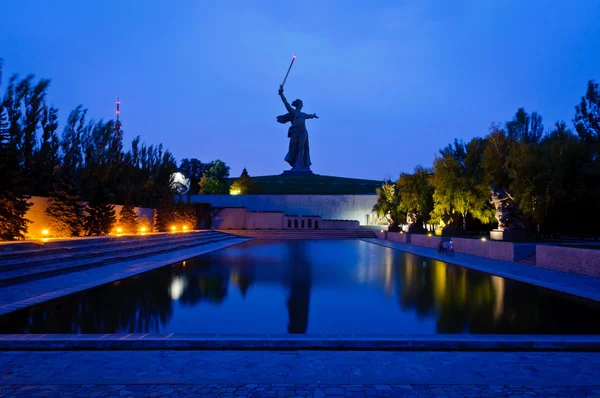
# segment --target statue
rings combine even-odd
[[[519,229],[526,229],[526,224],[515,200],[507,190],[497,189],[494,185],[490,186],[491,197],[490,202],[495,206],[495,216],[498,221],[498,230]]]
[[[185,177],[181,172],[176,172],[171,175],[171,188],[179,194],[181,195],[185,194],[189,191],[190,183],[190,179]]]
[[[416,223],[417,221],[417,214],[413,212],[409,212],[407,213],[406,222],[409,227]]]
[[[289,149],[287,154],[284,160],[292,166],[292,171],[303,172],[310,172],[311,163],[309,150],[308,133],[305,124],[305,120],[319,117],[315,114],[307,114],[302,112],[303,102],[299,99],[294,100],[290,106],[283,93],[283,85],[280,85],[279,94],[288,112],[289,113],[277,117],[277,122],[284,124],[291,121],[291,126],[288,130],[288,137],[290,138]]]

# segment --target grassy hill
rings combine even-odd
[[[325,195],[345,194],[376,195],[375,189],[381,186],[382,181],[347,178],[319,175],[314,174],[312,175],[281,175],[261,176],[251,177],[255,182],[259,188],[259,194],[302,194]],[[230,186],[236,178],[228,178],[227,182]]]

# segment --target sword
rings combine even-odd
[[[293,55],[292,60],[286,74],[282,84],[281,83],[281,88],[283,88],[288,77],[290,71],[296,58],[296,55]]]

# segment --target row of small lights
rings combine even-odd
[[[43,229],[41,232],[44,239],[47,239],[50,233],[49,229]],[[118,227],[117,226],[116,231],[118,235],[121,235],[123,231],[122,227]],[[146,227],[142,227],[139,231],[143,234],[145,234],[147,230]],[[172,226],[171,229],[172,233],[177,231],[177,226]],[[189,228],[186,226],[182,226],[182,231],[186,232]]]
[[[485,242],[487,239],[486,237],[482,237],[480,240]],[[432,234],[430,233],[427,234],[428,237],[432,237]],[[405,232],[401,231],[398,233],[402,234]],[[386,232],[385,230],[381,230],[382,233]]]

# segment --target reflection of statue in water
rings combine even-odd
[[[498,230],[513,229],[525,229],[526,225],[521,212],[518,208],[517,204],[509,191],[501,189],[497,189],[494,185],[490,186],[491,197],[490,202],[495,206],[495,216],[498,221]]]
[[[293,334],[303,334],[307,332],[311,284],[311,274],[310,263],[304,259],[304,243],[299,241],[292,244],[292,261],[290,265],[290,284],[291,282],[290,294],[287,303],[289,318],[288,329],[288,333]]]
[[[288,136],[290,139],[289,150],[284,160],[289,163],[293,171],[303,171],[310,172],[311,163],[309,150],[308,133],[305,124],[306,119],[318,118],[316,114],[307,114],[302,112],[303,104],[301,100],[297,99],[292,102],[291,107],[283,93],[283,86],[280,85],[279,94],[288,112],[289,113],[277,117],[277,122],[282,123],[291,122],[291,126],[288,131]]]

